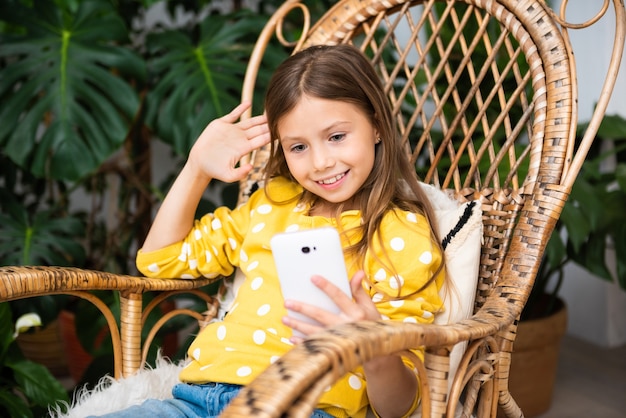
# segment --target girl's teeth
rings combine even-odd
[[[332,184],[336,182],[341,179],[344,175],[343,173],[332,178],[326,179],[319,182],[320,183],[328,185],[328,184]]]

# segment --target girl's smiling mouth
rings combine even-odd
[[[315,181],[319,184],[323,186],[333,185],[341,180],[346,176],[347,172],[343,172],[345,173],[342,173],[326,179]]]

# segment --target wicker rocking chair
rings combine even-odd
[[[421,179],[439,188],[452,190],[458,201],[480,200],[483,213],[483,240],[473,316],[449,325],[400,324],[387,321],[349,324],[325,331],[293,349],[242,391],[225,412],[223,416],[309,416],[324,388],[347,372],[371,358],[425,345],[425,361],[417,367],[421,377],[422,417],[454,416],[462,396],[464,416],[495,417],[498,406],[510,417],[524,416],[508,391],[508,374],[518,319],[531,290],[545,248],[603,116],[615,82],[624,44],[626,20],[623,0],[605,0],[598,15],[585,24],[576,25],[565,22],[565,4],[558,15],[541,0],[465,0],[461,1],[345,0],[338,2],[311,26],[306,4],[289,0],[277,10],[258,39],[244,83],[244,99],[261,99],[253,96],[255,80],[267,43],[277,40],[295,51],[317,44],[352,43],[365,52],[379,72],[391,100],[403,141]],[[48,294],[71,294],[91,301],[104,313],[110,326],[114,346],[116,378],[131,375],[142,366],[149,341],[141,341],[142,318],[160,301],[174,293],[188,291],[202,295],[213,309],[216,302],[201,290],[210,280],[156,280],[68,268],[42,267],[0,267],[0,302]],[[614,49],[597,106],[583,138],[577,142],[577,86],[576,67],[567,30],[592,25],[613,5],[616,23]],[[240,201],[244,200],[260,180],[267,150],[260,150],[250,156],[257,169],[241,184]],[[303,15],[302,37],[289,46],[282,36],[284,18],[292,12]],[[90,292],[104,289],[119,292],[122,303],[119,327],[109,309]],[[460,342],[470,342],[455,375],[449,375],[451,348]],[[150,306],[142,307],[142,294],[156,291],[158,295]],[[180,311],[174,311],[163,317],[157,327]],[[205,314],[185,311],[203,321]]]

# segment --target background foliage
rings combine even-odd
[[[0,4],[0,206],[0,265],[58,265],[133,274],[135,254],[151,223],[154,208],[163,197],[196,137],[209,121],[228,112],[239,100],[245,67],[254,43],[269,15],[281,1],[256,1],[244,8],[240,1],[178,0],[164,2],[123,0],[3,0]],[[2,379],[0,389],[12,395],[19,391],[27,402],[19,405],[0,392],[0,416],[36,416],[42,400],[36,392],[22,389],[26,383],[17,369],[19,350],[13,342],[13,322],[19,314],[33,311],[41,314],[45,324],[54,319],[61,308],[81,311],[78,334],[88,340],[99,329],[95,310],[69,297],[51,296],[1,305],[3,326],[0,332],[7,353],[17,354],[0,356]],[[234,202],[229,186],[214,184],[201,204],[201,211],[211,210],[216,204]],[[28,363],[28,377],[49,388],[50,399],[68,399],[56,393],[58,383],[45,368],[33,368]],[[281,47],[272,47],[259,77],[262,82],[288,54]],[[94,355],[108,357],[106,342],[97,348],[87,340],[84,344]],[[150,22],[150,11],[161,6],[162,19]],[[166,163],[153,162],[156,147]],[[113,295],[109,303],[115,313],[119,303]],[[179,329],[182,325],[173,321],[169,328]]]

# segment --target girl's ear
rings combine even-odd
[[[377,144],[381,142],[382,140],[379,132],[376,128],[374,132],[375,141],[375,144]]]

